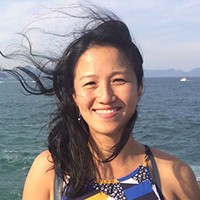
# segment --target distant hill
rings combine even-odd
[[[164,70],[144,70],[144,76],[147,77],[200,77],[200,68],[196,68],[188,72],[185,72],[181,70],[170,69]],[[0,70],[0,80],[14,79],[13,78],[10,74],[9,74],[5,72]],[[29,66],[27,66],[25,67],[37,74],[39,73],[37,69],[33,67]]]
[[[170,69],[164,70],[144,70],[144,76],[147,77],[200,77],[200,68],[196,68],[188,72],[185,72],[181,70]]]
[[[4,69],[0,69],[0,81],[12,80],[15,79],[14,76],[13,76],[9,73],[5,71],[2,70]],[[34,67],[28,65],[26,66],[25,67],[25,68],[35,73],[36,74],[38,74],[39,73],[37,69]]]

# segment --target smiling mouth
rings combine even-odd
[[[115,113],[121,109],[119,108],[115,108],[111,109],[95,109],[94,111],[98,114],[110,114]]]

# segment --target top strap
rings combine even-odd
[[[150,160],[152,165],[154,178],[156,187],[158,192],[161,199],[162,200],[164,200],[164,198],[161,191],[161,187],[159,175],[158,170],[154,156],[149,146],[145,145],[143,146],[145,146],[146,156],[147,154]]]
[[[62,179],[60,175],[60,170],[56,168],[55,171],[54,187],[54,200],[61,200],[61,196],[62,184]]]

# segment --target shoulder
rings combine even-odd
[[[34,175],[41,176],[41,178],[48,176],[54,172],[54,165],[53,160],[49,151],[48,150],[41,152],[35,159],[33,162],[33,163],[28,174],[29,175],[30,173],[34,173]]]
[[[48,150],[44,150],[46,151],[41,152],[35,159],[33,163],[32,167],[36,167],[36,169],[39,165],[41,168],[39,169],[44,170],[47,168],[52,168],[54,165],[53,160],[51,154]]]
[[[28,200],[51,199],[50,197],[53,195],[54,179],[55,173],[53,160],[49,151],[47,150],[41,153],[35,158],[26,178],[23,194],[23,200]]]
[[[172,199],[176,197],[178,199],[191,199],[195,200],[199,199],[200,195],[200,193],[196,179],[194,174],[190,166],[181,160],[174,156],[159,150],[153,149],[152,150],[153,154],[154,154],[158,169],[160,177],[162,190],[166,195],[164,196],[168,196],[171,197],[166,199]]]

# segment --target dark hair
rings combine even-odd
[[[64,192],[71,197],[77,197],[81,195],[89,178],[95,178],[95,167],[93,161],[93,156],[90,150],[89,145],[95,150],[95,146],[90,135],[87,123],[83,119],[78,123],[79,111],[73,99],[74,89],[74,77],[75,65],[82,54],[88,49],[96,45],[101,46],[113,46],[124,52],[125,55],[130,63],[137,78],[138,87],[142,84],[143,78],[143,59],[137,47],[133,42],[127,26],[116,16],[112,13],[107,11],[104,12],[96,10],[89,9],[90,13],[89,17],[90,21],[75,37],[64,52],[61,58],[55,59],[49,58],[49,61],[56,63],[55,68],[50,70],[40,64],[33,59],[30,59],[32,55],[28,57],[37,68],[41,70],[43,75],[46,74],[46,78],[54,83],[52,87],[48,87],[42,82],[41,77],[31,72],[24,68],[19,68],[24,72],[30,76],[38,84],[38,90],[37,90],[26,83],[19,71],[13,70],[9,71],[13,74],[20,80],[24,88],[31,93],[36,94],[56,95],[58,100],[56,111],[50,125],[51,129],[48,139],[48,146],[55,165],[55,169],[59,169],[61,177],[68,185],[68,189]],[[113,154],[102,162],[109,162],[117,156],[127,142],[135,123],[137,116],[137,109],[127,124],[127,125],[122,134],[121,139],[112,149]],[[70,177],[68,182],[68,177]]]

